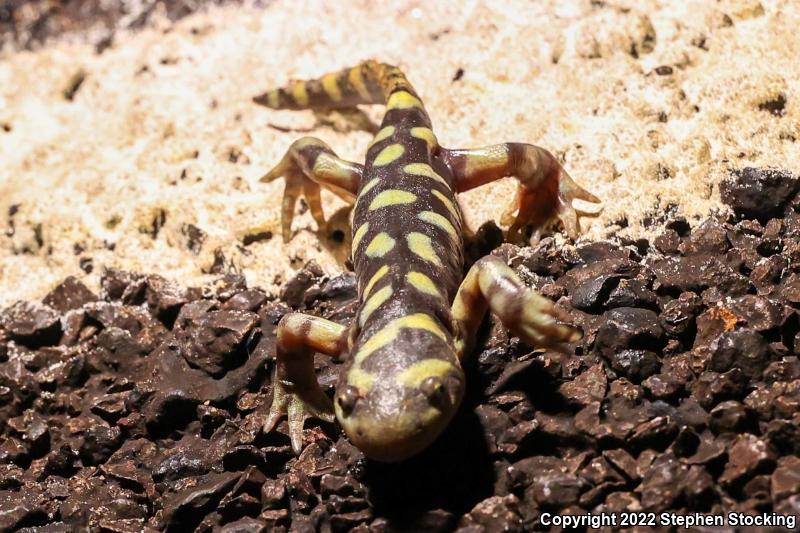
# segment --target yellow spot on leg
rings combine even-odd
[[[406,274],[407,281],[417,290],[421,292],[432,296],[441,297],[441,294],[433,281],[426,275],[420,272],[412,271]]]
[[[273,90],[268,92],[267,97],[267,105],[271,108],[278,108],[279,104],[279,98],[280,90]]]
[[[394,248],[396,241],[385,232],[381,232],[373,238],[367,247],[365,252],[367,256],[373,258],[378,257],[382,257]]]
[[[388,265],[383,265],[370,279],[366,285],[363,291],[363,297],[367,297],[374,286],[380,279],[388,273],[389,269]]]
[[[360,311],[359,324],[363,326],[371,314],[387,300],[391,297],[393,291],[391,286],[387,285],[379,290],[366,301]]]
[[[395,133],[395,126],[386,126],[379,131],[375,136],[368,146],[367,151],[374,145],[381,141],[386,139]]]
[[[292,97],[299,106],[303,107],[308,105],[309,100],[307,90],[306,83],[302,81],[297,81],[293,83],[291,93]]]
[[[376,157],[372,164],[375,166],[383,166],[393,162],[402,156],[406,149],[400,144],[391,144],[383,149]]]
[[[418,218],[426,222],[434,225],[446,231],[454,241],[458,241],[458,234],[454,226],[448,221],[446,217],[432,211],[423,211],[418,214]]]
[[[417,97],[406,91],[396,91],[390,95],[386,104],[387,110],[413,108],[411,107],[423,108],[422,102]]]
[[[428,262],[440,267],[442,266],[441,260],[436,253],[433,248],[432,242],[430,237],[422,233],[416,232],[411,232],[406,237],[406,238],[410,251],[419,257]]]
[[[421,163],[413,163],[405,166],[403,169],[404,173],[431,178],[445,185],[449,188],[449,186],[445,180],[438,174],[434,170],[429,164]]]
[[[333,102],[340,102],[342,98],[342,94],[338,84],[337,74],[332,73],[326,75],[322,77],[321,82],[323,89]]]
[[[369,205],[369,210],[374,210],[388,206],[413,203],[417,200],[417,196],[414,194],[406,191],[395,189],[389,189],[378,194]]]
[[[433,150],[437,145],[438,147],[438,142],[433,132],[430,128],[420,127],[411,128],[410,133],[413,137],[425,140],[428,146],[429,151]]]
[[[432,194],[441,201],[451,214],[456,221],[461,219],[460,211],[449,198],[439,191],[437,190],[432,190]]]
[[[404,370],[397,377],[398,382],[409,387],[418,387],[427,377],[442,377],[454,368],[451,362],[441,359],[424,359],[415,363]]]
[[[368,230],[369,226],[369,222],[362,225],[354,232],[351,247],[354,252],[357,249],[360,242]]]

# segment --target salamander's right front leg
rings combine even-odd
[[[288,417],[289,434],[294,452],[298,455],[302,449],[303,427],[306,419],[311,416],[333,423],[334,415],[332,402],[319,386],[313,364],[313,355],[316,351],[337,359],[344,352],[347,344],[347,327],[318,317],[297,313],[290,313],[283,317],[277,327],[277,347],[276,362],[273,374],[273,400],[267,419],[264,424],[264,432],[271,432],[284,414]]]
[[[291,235],[291,225],[294,215],[295,202],[302,193],[306,198],[311,212],[321,231],[325,226],[325,220],[321,205],[320,190],[324,187],[352,204],[357,193],[363,171],[362,165],[340,159],[326,143],[313,137],[304,137],[294,142],[279,163],[259,181],[267,183],[284,176],[286,182],[281,215],[282,233],[284,242],[289,242]]]

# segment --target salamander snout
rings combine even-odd
[[[351,385],[343,384],[337,389],[334,402],[337,418],[351,441],[371,459],[390,462],[399,461],[414,455],[430,445],[450,422],[458,408],[463,394],[464,375],[459,367],[453,366],[445,372],[418,375],[412,380],[393,379],[376,380],[370,390],[360,390]]]

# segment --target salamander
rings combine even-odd
[[[276,331],[276,360],[273,372],[272,402],[263,430],[271,432],[285,414],[294,453],[302,450],[304,422],[311,416],[331,422],[337,419],[347,436],[367,457],[382,461],[399,461],[418,453],[434,441],[452,419],[464,394],[465,378],[461,363],[475,344],[475,333],[488,310],[495,314],[508,330],[533,347],[549,347],[577,341],[581,335],[563,310],[528,286],[502,261],[493,255],[481,258],[464,273],[464,219],[455,195],[510,175],[518,180],[517,194],[504,218],[510,224],[509,235],[514,236],[528,224],[539,227],[556,216],[572,238],[578,235],[578,214],[571,202],[576,199],[599,203],[598,198],[575,183],[551,153],[541,147],[520,143],[505,143],[477,149],[446,149],[439,144],[422,101],[401,69],[371,59],[354,67],[324,75],[319,79],[293,82],[255,97],[255,102],[273,109],[334,109],[366,104],[385,104],[385,113],[379,130],[369,145],[364,164],[341,160],[329,146],[317,138],[305,137],[294,142],[279,163],[261,179],[264,183],[285,177],[281,222],[284,241],[289,241],[296,200],[303,194],[319,227],[326,224],[319,197],[323,187],[354,203],[352,215],[352,261],[358,286],[358,309],[352,324],[344,325],[306,314],[290,312],[279,321]],[[332,401],[319,386],[313,368],[314,351],[344,361]]]

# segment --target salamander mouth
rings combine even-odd
[[[404,460],[420,452],[434,442],[448,425],[457,411],[461,400],[460,386],[448,390],[448,400],[442,404],[432,404],[421,394],[398,405],[392,408],[377,409],[374,402],[377,398],[362,399],[363,403],[345,416],[337,404],[337,417],[350,440],[357,447],[370,459],[386,462],[395,462]]]
[[[353,421],[345,425],[345,431],[353,444],[357,447],[370,459],[386,462],[395,462],[407,459],[427,448],[443,431],[452,417],[452,413],[440,412],[435,419],[420,420],[409,425],[400,426],[391,422],[365,418]]]

